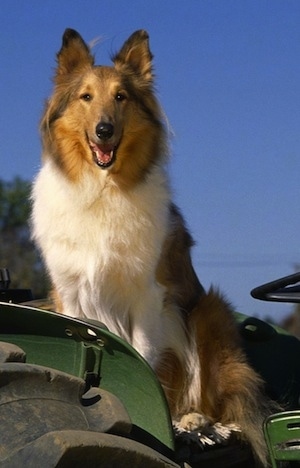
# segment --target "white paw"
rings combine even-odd
[[[193,442],[202,447],[207,445],[222,444],[231,437],[232,432],[239,432],[241,431],[240,427],[235,424],[229,424],[223,425],[220,423],[211,424],[206,417],[199,413],[188,413],[181,418],[180,421],[173,422],[173,425],[176,437],[187,443]]]
[[[198,413],[188,413],[182,417],[178,424],[178,426],[184,430],[189,431],[193,431],[198,430],[204,427],[208,424],[208,420],[202,414]]]
[[[240,426],[237,425],[232,423],[233,424],[229,424],[223,425],[222,424],[218,422],[214,424],[213,427],[215,431],[220,437],[224,439],[228,439],[230,436],[232,432],[241,432],[241,430]]]

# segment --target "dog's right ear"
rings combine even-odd
[[[113,57],[113,61],[117,69],[125,65],[129,66],[133,71],[142,77],[148,82],[151,82],[153,78],[152,69],[152,60],[153,56],[150,50],[149,45],[149,38],[148,33],[144,30],[138,30],[131,35],[124,44],[118,54]]]
[[[74,70],[85,67],[89,65],[92,66],[94,63],[94,58],[91,54],[89,48],[82,38],[78,32],[72,29],[66,29],[63,36],[62,42],[62,46],[60,50],[57,55],[57,59],[58,65],[57,70],[57,76],[62,75],[66,75],[73,72]]]

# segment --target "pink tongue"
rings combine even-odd
[[[104,150],[104,151],[97,145],[93,143],[90,143],[91,147],[93,151],[96,155],[97,159],[99,162],[104,164],[109,163],[113,156],[113,149]]]
[[[97,149],[96,152],[97,158],[100,162],[105,163],[109,162],[111,159],[112,155],[112,151],[107,152],[103,152],[99,149]]]

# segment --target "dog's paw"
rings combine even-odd
[[[192,431],[199,430],[209,424],[209,422],[207,418],[203,415],[195,412],[196,413],[189,413],[183,416],[182,417],[179,422],[178,425],[182,430],[188,431]]]
[[[223,425],[220,423],[211,424],[209,420],[203,415],[199,413],[189,413],[181,417],[180,421],[173,422],[173,425],[176,439],[186,444],[196,443],[199,446],[203,448],[210,445],[227,443],[233,433],[241,431],[240,427],[234,424],[229,424]]]
[[[241,432],[241,429],[239,425],[233,423],[224,425],[218,422],[212,426],[212,427],[217,435],[221,438],[225,440],[229,438],[233,432]]]

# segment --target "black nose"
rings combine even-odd
[[[107,140],[113,136],[114,132],[114,128],[112,124],[103,122],[100,122],[96,127],[96,135],[102,140]]]

